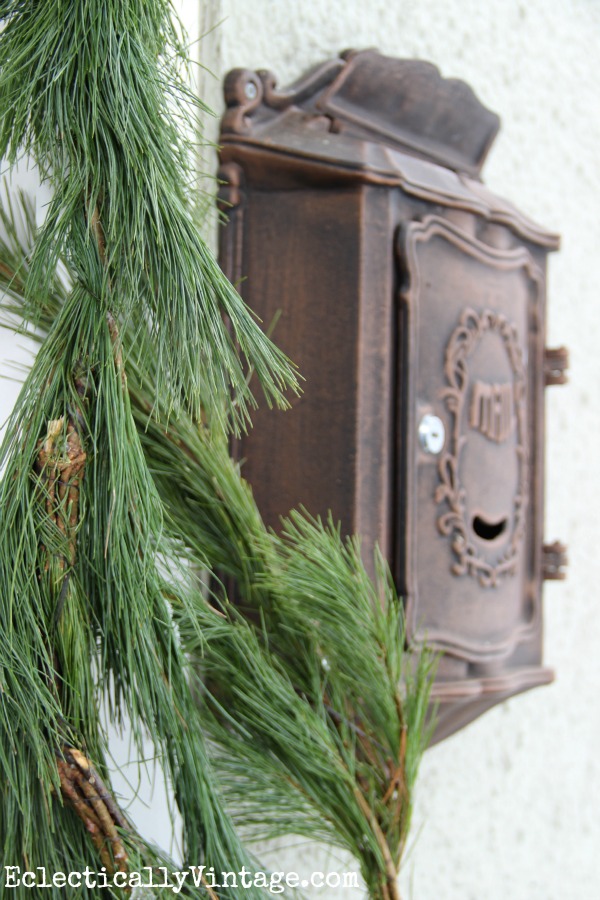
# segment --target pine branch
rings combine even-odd
[[[344,543],[336,528],[295,514],[280,539],[268,533],[221,435],[196,426],[183,415],[170,418],[168,428],[157,424],[166,410],[155,406],[143,373],[133,367],[127,381],[144,449],[159,492],[170,504],[167,525],[198,559],[202,555],[238,583],[238,595],[257,616],[246,619],[222,599],[221,615],[215,615],[199,597],[186,609],[174,595],[171,601],[184,643],[213,688],[212,701],[201,683],[196,692],[211,711],[216,766],[237,824],[253,838],[299,833],[346,848],[359,860],[372,897],[393,897],[393,872],[398,870],[410,819],[410,802],[419,760],[429,735],[426,714],[432,662],[425,654],[414,669],[414,661],[403,655],[402,611],[383,561],[377,559],[378,583],[372,584],[364,571],[357,542]],[[56,314],[49,306],[48,321]]]
[[[263,645],[267,658],[260,669],[256,661],[258,649],[248,638],[242,639],[237,614],[225,607],[239,635],[218,640],[206,622],[202,665],[219,687],[215,738],[222,748],[219,768],[239,825],[249,827],[253,837],[270,837],[285,833],[300,833],[346,848],[359,860],[372,897],[396,896],[394,883],[410,820],[410,803],[418,762],[431,731],[425,721],[432,662],[425,654],[417,663],[403,655],[402,611],[381,567],[379,583],[370,589],[355,545],[344,545],[336,529],[295,518],[296,536],[293,546],[273,538],[280,550],[265,578],[272,603],[265,604],[256,643]],[[275,684],[273,669],[283,675],[290,686],[285,694]],[[193,650],[193,638],[183,621],[180,625],[187,646]],[[294,812],[287,818],[284,803]],[[245,669],[241,659],[252,660]],[[299,698],[303,711],[295,710]],[[275,610],[269,624],[269,609]]]
[[[180,122],[194,122],[201,107],[186,86],[185,49],[172,20],[169,0],[90,0],[65,7],[61,0],[47,0],[43,3],[6,0],[0,3],[0,16],[4,23],[0,43],[0,95],[3,99],[0,129],[0,154],[13,162],[24,152],[34,157],[55,192],[31,262],[31,279],[37,293],[43,295],[57,259],[67,251],[79,282],[102,303],[107,303],[106,290],[120,300],[112,315],[125,320],[142,306],[157,359],[155,395],[168,396],[174,409],[184,404],[199,421],[202,403],[222,427],[243,428],[254,403],[239,355],[256,371],[268,402],[285,406],[284,390],[298,387],[293,367],[263,334],[199,236],[189,199],[194,187],[194,148]],[[102,223],[105,266],[90,249],[89,222],[93,227],[98,216]],[[137,363],[144,368],[148,361],[138,355]]]
[[[77,532],[79,525],[79,496],[86,458],[78,428],[71,416],[67,424],[64,446],[61,446],[65,422],[61,419],[49,422],[46,438],[38,444],[39,449],[36,465],[44,491],[47,516],[65,541],[69,557],[48,555],[45,569],[52,579],[54,591],[58,594],[54,622],[59,623],[68,590],[69,577],[76,560]],[[103,781],[85,757],[77,748],[63,745],[57,753],[57,766],[63,800],[71,806],[89,834],[107,871],[113,873],[116,865],[119,871],[126,872],[128,856],[116,827],[132,830]],[[56,665],[55,688],[60,699],[61,688]],[[85,388],[80,393],[85,397]]]
[[[158,493],[168,508],[160,541],[174,539],[191,560],[208,560],[212,569],[235,579],[240,606],[234,608],[221,596],[218,610],[209,608],[198,591],[182,592],[175,583],[165,587],[183,647],[197,662],[194,691],[203,711],[203,728],[213,734],[212,760],[236,823],[253,838],[298,832],[348,849],[359,862],[372,898],[396,900],[396,875],[410,821],[410,802],[418,765],[430,731],[425,717],[433,663],[426,653],[417,662],[405,654],[402,609],[383,561],[378,557],[376,582],[366,576],[357,540],[344,541],[335,526],[295,513],[279,538],[265,530],[249,490],[228,454],[227,443],[219,428],[198,427],[184,410],[173,416],[168,398],[155,397],[153,370],[127,358],[127,388],[138,435]],[[138,339],[141,354],[150,358],[147,334],[134,316],[124,322],[123,344]],[[65,305],[59,290],[39,307],[39,321],[50,325]],[[19,300],[13,282],[13,308],[31,300]],[[187,706],[181,717],[194,721],[194,712]],[[135,637],[131,630],[119,644],[124,647]],[[165,709],[166,698],[158,700],[155,708]],[[105,619],[101,632],[114,625]],[[207,676],[210,694],[199,675]],[[124,679],[128,668],[116,668]],[[194,790],[188,781],[182,791]]]
[[[6,859],[81,871],[90,849],[74,824],[94,824],[98,848],[106,835],[121,862],[125,859],[109,804],[97,796],[79,766],[67,767],[55,755],[80,751],[104,772],[105,736],[99,722],[99,699],[107,696],[117,719],[123,710],[131,717],[138,746],[144,727],[152,733],[183,817],[188,859],[206,858],[217,867],[238,868],[248,860],[222,807],[206,753],[202,725],[188,682],[188,666],[170,616],[168,596],[186,608],[195,589],[178,560],[178,547],[164,532],[164,510],[142,453],[126,390],[125,367],[138,341],[130,329],[128,348],[119,339],[118,328],[137,317],[146,335],[143,345],[158,362],[153,387],[170,409],[180,406],[199,418],[201,395],[216,421],[225,424],[224,410],[230,408],[232,428],[242,427],[251,401],[234,341],[259,371],[268,397],[283,404],[282,389],[295,381],[288,363],[266,340],[200,240],[185,199],[186,148],[178,138],[165,89],[169,76],[181,97],[184,86],[168,56],[179,49],[168,18],[169,4],[87,2],[70,7],[51,1],[0,3],[4,26],[0,39],[1,150],[13,159],[24,150],[32,153],[55,190],[45,227],[8,290],[13,303],[22,277],[31,320],[41,323],[57,257],[65,252],[74,282],[51,325],[8,424],[0,459],[5,471],[0,490],[0,623],[8,645],[0,667],[0,771],[2,786],[0,824]],[[69,818],[51,799],[62,791],[77,814]],[[134,839],[135,858],[154,856],[150,848]],[[162,567],[167,559],[174,584],[166,585]],[[82,804],[84,798],[92,803],[94,821]],[[232,323],[233,338],[223,322],[225,312]],[[142,371],[148,370],[145,358],[136,359]],[[23,742],[28,752],[13,752]]]

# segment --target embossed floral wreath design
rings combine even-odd
[[[452,334],[446,348],[444,373],[449,386],[443,392],[446,407],[454,419],[449,450],[440,458],[439,469],[440,483],[435,492],[436,503],[446,501],[450,509],[439,516],[437,524],[442,535],[452,535],[452,548],[457,558],[451,569],[457,575],[467,574],[478,578],[483,587],[496,587],[501,577],[515,575],[519,550],[524,532],[528,490],[528,470],[525,396],[526,382],[521,349],[518,343],[516,327],[503,315],[489,310],[479,313],[467,307],[462,313],[459,324]],[[465,505],[466,493],[459,480],[459,460],[462,447],[466,439],[461,433],[461,423],[468,381],[468,359],[484,335],[489,332],[497,333],[503,340],[514,378],[514,406],[516,414],[518,473],[517,491],[514,501],[514,526],[510,542],[494,566],[483,558],[469,536]]]

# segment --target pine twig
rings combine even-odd
[[[75,780],[66,763],[58,757],[57,766],[62,794],[63,798],[83,822],[86,830],[90,835],[103,863],[107,869],[111,866],[110,856],[103,837],[101,824],[94,810],[87,805],[86,801],[77,790]]]
[[[218,896],[212,888],[208,883],[204,875],[202,875],[202,882],[205,887],[210,900],[219,900]]]
[[[384,900],[401,900],[398,885],[398,873],[389,848],[385,835],[382,830],[377,818],[358,787],[356,787],[354,794],[356,799],[371,828],[381,852],[385,863],[386,878],[386,882],[381,884],[381,889]]]
[[[128,856],[117,828],[130,832],[130,826],[98,774],[84,754],[73,747],[63,747],[61,753],[57,758],[57,764],[63,797],[81,820],[92,839],[107,870],[112,874],[117,869],[122,872],[127,872]]]
[[[383,803],[387,804],[392,797],[395,790],[401,789],[406,792],[405,764],[407,733],[406,726],[403,726],[401,733],[399,759],[398,764],[391,777],[389,785],[383,798]]]

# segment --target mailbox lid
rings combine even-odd
[[[391,58],[372,50],[347,51],[315,68],[285,91],[278,90],[275,76],[268,71],[232,70],[225,79],[225,97],[227,108],[222,124],[222,137],[231,133],[254,137],[265,143],[294,146],[293,128],[288,128],[300,112],[306,130],[318,132],[323,125],[333,134],[350,137],[355,146],[368,141],[395,147],[459,171],[478,174],[500,125],[499,117],[481,103],[467,84],[457,79],[444,79],[434,65],[426,61]]]
[[[287,90],[277,90],[275,77],[270,72],[235,69],[227,76],[225,90],[227,107],[220,135],[222,163],[238,163],[243,169],[246,182],[261,190],[299,189],[311,185],[332,186],[360,182],[391,188],[397,186],[410,196],[429,203],[471,212],[486,220],[506,225],[521,238],[549,249],[558,249],[559,237],[536,224],[507,201],[494,195],[479,181],[479,173],[500,125],[499,117],[481,104],[469,86],[456,79],[444,79],[434,65],[418,60],[397,60],[369,50],[348,52],[321,65]]]

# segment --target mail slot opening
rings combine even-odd
[[[472,523],[475,534],[483,540],[492,541],[501,535],[505,531],[508,520],[504,518],[496,522],[490,521],[480,516],[475,516]]]

